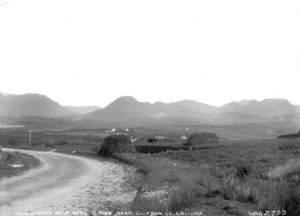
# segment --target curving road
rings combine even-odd
[[[22,175],[0,181],[0,215],[15,215],[27,212],[37,213],[43,211],[55,212],[56,211],[64,212],[69,211],[85,211],[89,210],[102,209],[110,203],[127,204],[134,198],[136,191],[128,185],[124,185],[133,174],[134,176],[134,170],[111,162],[94,160],[87,158],[51,152],[41,152],[25,150],[17,150],[20,152],[32,155],[40,159],[42,163],[40,167],[30,170]],[[10,149],[9,151],[15,151]]]

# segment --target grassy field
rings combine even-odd
[[[40,164],[39,160],[29,155],[24,154],[16,152],[0,152],[0,181],[2,178],[6,178],[20,174],[25,171],[35,167],[39,165]]]
[[[23,128],[18,129],[0,129],[0,146],[5,147],[25,149],[29,149],[45,151],[54,150],[59,152],[68,153],[75,153],[73,152],[84,154],[97,154],[99,147],[105,136],[104,130],[91,130],[87,131],[83,130],[54,130],[32,131],[32,140],[33,141],[29,142],[29,138],[28,131]]]
[[[290,215],[300,215],[300,189],[299,185],[300,169],[300,140],[289,140],[262,139],[256,140],[229,141],[218,144],[206,145],[197,150],[183,151],[171,151],[154,155],[142,154],[118,154],[119,160],[135,165],[138,171],[145,176],[133,205],[133,210],[149,210],[174,211],[189,210],[200,211],[208,215],[249,215],[253,213],[277,211],[284,215],[285,211]]]
[[[300,140],[294,139],[238,139],[231,140],[227,137],[221,137],[220,144],[203,144],[197,150],[177,151],[170,151],[154,154],[146,154],[134,153],[117,155],[117,159],[123,162],[128,163],[137,167],[137,172],[143,177],[137,185],[138,194],[132,204],[132,210],[153,211],[179,211],[186,210],[203,212],[204,215],[249,215],[260,211],[267,213],[273,211],[283,211],[281,215],[287,211],[289,215],[300,215],[300,188],[299,184],[300,162]],[[68,130],[52,130],[33,132],[32,142],[28,144],[28,132],[24,129],[0,129],[0,145],[9,147],[42,150],[55,150],[59,152],[82,154],[95,157],[105,136],[109,135],[111,129],[83,130],[78,129]],[[146,139],[157,135],[168,137],[167,142],[153,143],[153,145],[181,145],[183,141],[179,138],[184,134],[184,127],[177,131],[172,128],[159,129],[131,128],[129,134],[138,139],[137,145],[149,144]]]

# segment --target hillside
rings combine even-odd
[[[66,108],[62,106],[58,103],[43,95],[37,94],[12,95],[10,94],[0,94],[0,116],[10,116],[14,117],[29,116],[53,117],[57,117],[73,115],[74,113]]]
[[[190,100],[185,100],[171,103],[155,102],[157,103],[139,102],[134,97],[125,96],[117,99],[104,108],[86,115],[85,119],[109,124],[127,126],[154,124],[174,124],[178,125],[185,124],[228,124],[251,123],[261,123],[273,121],[278,121],[273,117],[284,115],[297,113],[297,107],[286,100],[278,99],[267,99],[262,101],[246,100],[239,102],[235,102],[219,107],[209,105]]]
[[[86,116],[87,119],[95,120],[100,121],[118,122],[127,124],[131,125],[132,124],[153,123],[158,120],[166,122],[167,121],[178,119],[201,118],[200,113],[210,114],[218,112],[217,108],[207,105],[192,101],[182,101],[174,103],[166,103],[158,102],[153,104],[146,102],[138,102],[135,98],[126,96],[117,99],[111,103],[106,107],[100,110],[91,113]]]
[[[43,95],[35,94],[16,95],[6,94],[0,94],[0,117],[22,117],[31,116],[52,118],[55,117],[67,117],[72,116],[71,120],[82,120],[83,124],[92,124],[106,126],[136,126],[159,125],[191,125],[204,124],[227,125],[246,123],[278,123],[295,126],[299,124],[300,107],[292,104],[287,100],[283,99],[266,99],[261,101],[253,100],[245,100],[226,104],[220,107],[213,106],[195,101],[191,100],[185,100],[169,103],[159,102],[153,103],[145,102],[141,102],[132,97],[128,96],[120,97],[102,109],[95,106],[78,107],[74,106],[69,106],[65,107]]]
[[[246,100],[237,102],[233,102],[225,105],[221,107],[222,111],[239,113],[244,114],[254,115],[262,117],[266,117],[270,118],[278,116],[292,114],[296,114],[300,109],[296,106],[292,104],[287,100],[283,99],[266,99],[261,101],[251,100]]]

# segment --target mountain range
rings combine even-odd
[[[110,123],[118,123],[122,125],[164,124],[227,124],[250,123],[259,123],[273,121],[280,116],[293,115],[300,113],[300,107],[292,104],[288,100],[282,99],[266,99],[261,101],[251,100],[245,100],[237,102],[233,102],[220,107],[216,107],[191,100],[185,100],[171,103],[155,102],[157,103],[139,102],[135,98],[128,96],[120,97],[104,108],[85,115],[85,119]]]
[[[158,102],[154,103],[145,102],[141,102],[130,96],[124,96],[117,99],[102,109],[95,106],[80,107],[68,106],[63,106],[44,95],[36,94],[15,95],[7,94],[0,94],[0,117],[7,116],[19,117],[22,116],[35,116],[53,118],[72,116],[77,116],[76,120],[98,122],[109,125],[128,126],[155,124],[226,124],[253,123],[261,123],[273,121],[282,122],[287,122],[291,120],[296,116],[298,120],[300,113],[300,107],[292,104],[288,100],[282,99],[266,99],[261,101],[253,100],[245,100],[228,103],[220,107],[213,106],[195,101],[191,100],[185,100],[169,103]]]

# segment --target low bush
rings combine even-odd
[[[236,168],[235,174],[239,179],[243,179],[247,177],[251,174],[253,173],[252,167],[251,166],[246,164],[247,165],[243,164],[238,164]]]

